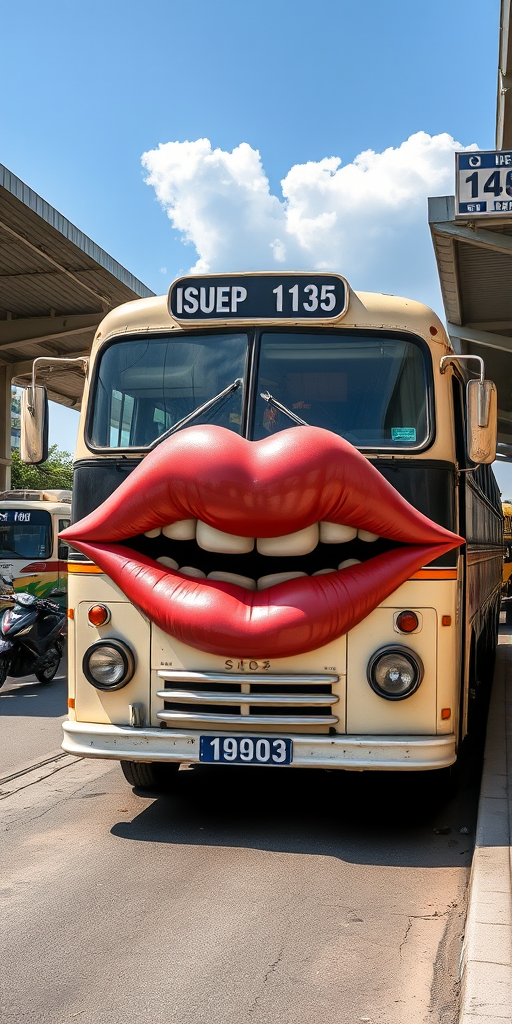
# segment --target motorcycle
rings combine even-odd
[[[9,608],[3,612],[0,622],[0,687],[8,676],[19,677],[34,673],[40,683],[50,682],[56,674],[62,657],[66,634],[67,620],[66,611],[55,601],[37,598],[32,594],[15,592],[12,586],[12,581],[2,576],[3,598],[13,602],[14,607]],[[64,595],[64,591],[54,590],[50,593],[55,597]]]

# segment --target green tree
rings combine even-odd
[[[50,447],[47,460],[39,466],[26,465],[21,462],[19,450],[12,448],[11,485],[12,489],[71,489],[73,482],[72,457],[70,453],[60,451],[56,444]]]

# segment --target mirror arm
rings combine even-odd
[[[37,370],[37,366],[44,363],[49,364],[52,368],[57,364],[66,364],[66,365],[79,363],[84,374],[86,374],[89,360],[87,356],[82,356],[78,357],[38,357],[33,361],[32,372],[32,383],[28,390],[29,391],[27,408],[33,418],[35,410],[35,404],[34,400],[36,384]]]
[[[484,384],[484,376],[485,370],[483,357],[471,354],[463,355],[454,354],[456,355],[446,355],[441,358],[440,363],[440,371],[443,375],[446,371],[448,365],[464,361],[476,360],[480,365],[480,383]]]
[[[478,426],[485,427],[488,425],[489,417],[490,395],[484,386],[485,382],[484,378],[485,370],[484,361],[482,357],[476,355],[468,354],[467,355],[443,356],[440,361],[440,371],[443,375],[449,365],[459,362],[472,360],[478,362],[480,366],[480,373],[478,403]]]

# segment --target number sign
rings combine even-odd
[[[345,280],[338,275],[332,274],[261,273],[253,274],[219,275],[179,278],[171,286],[169,293],[169,312],[179,323],[229,321],[245,322],[262,321],[315,321],[336,320],[347,311],[349,289]]]
[[[456,216],[465,218],[476,216],[489,217],[512,213],[512,151],[475,151],[455,154],[456,160]]]

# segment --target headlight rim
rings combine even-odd
[[[102,637],[87,648],[82,659],[82,670],[87,680],[93,687],[102,692],[113,692],[122,688],[128,684],[133,677],[135,670],[135,658],[133,652],[125,642],[116,637],[112,638]],[[89,666],[89,660],[92,654],[97,650],[106,647],[114,648],[121,654],[125,669],[121,680],[113,685],[104,685],[95,678],[90,671]]]
[[[423,663],[418,653],[410,648],[400,644],[390,644],[382,647],[375,651],[368,662],[367,669],[367,681],[370,687],[375,694],[383,699],[395,702],[407,699],[416,693],[422,683],[424,676],[424,668]],[[384,691],[372,677],[372,672],[377,662],[382,656],[397,653],[407,657],[412,663],[416,673],[416,677],[413,686],[403,694],[391,694]]]

